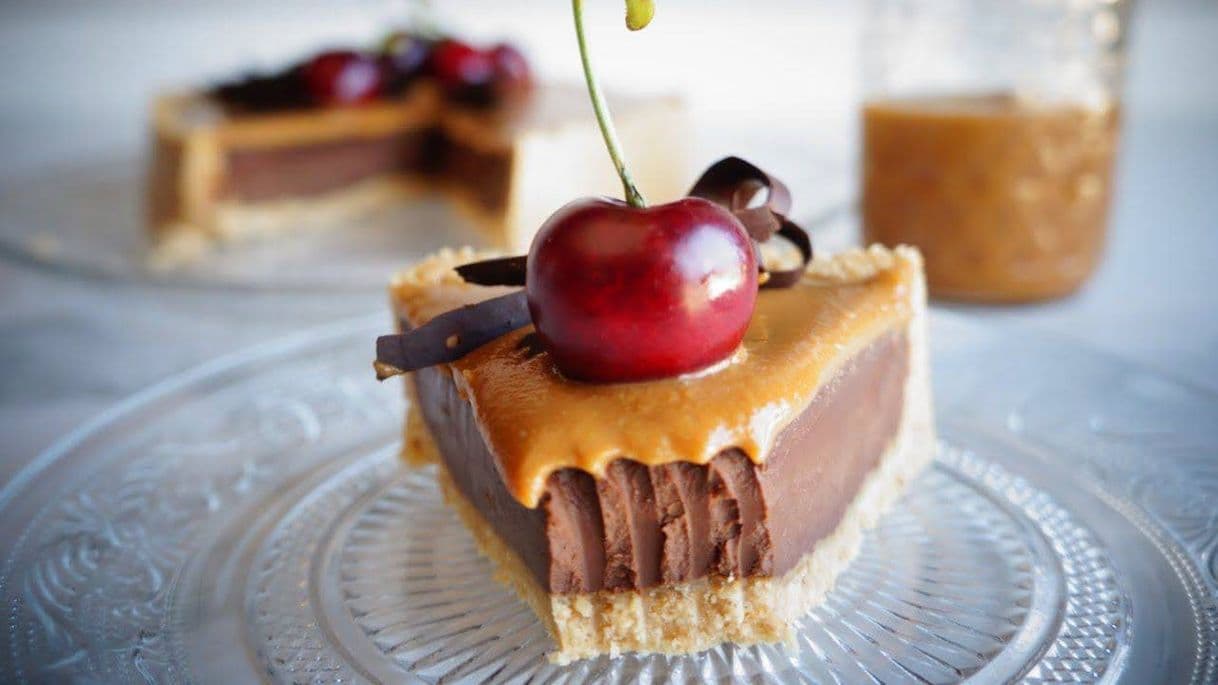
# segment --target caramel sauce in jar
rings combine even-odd
[[[913,244],[923,251],[930,294],[942,298],[995,302],[1035,301],[1063,296],[1077,290],[1096,268],[1104,243],[1120,114],[1115,106],[1093,107],[1025,102],[1009,94],[876,100],[863,108],[862,219],[865,243]]]

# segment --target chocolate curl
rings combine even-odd
[[[525,291],[519,291],[443,313],[423,325],[403,333],[381,336],[377,338],[375,369],[379,380],[434,365],[456,361],[484,344],[531,323]]]
[[[801,263],[796,268],[784,270],[767,269],[758,257],[759,267],[764,276],[761,288],[789,287],[798,283],[813,255],[812,241],[806,231],[785,216],[791,205],[791,195],[786,185],[756,166],[738,157],[727,157],[707,169],[690,190],[689,195],[720,204],[733,213],[756,243],[763,243],[778,235],[791,242],[801,254]],[[526,278],[526,256],[516,256],[481,261],[457,267],[457,271],[466,282],[487,286],[524,286]]]
[[[761,269],[767,277],[760,287],[766,288],[789,287],[798,282],[813,253],[810,237],[806,231],[785,216],[791,205],[790,191],[783,183],[756,166],[738,157],[727,157],[709,167],[687,194],[714,202],[727,208],[739,219],[752,239],[758,243],[765,242],[777,234],[792,242],[802,255],[802,262],[797,268],[788,270],[768,270],[762,264]]]
[[[513,256],[480,261],[456,267],[457,273],[467,282],[472,284],[490,286],[524,286],[526,278],[526,268],[527,258],[523,256]]]
[[[771,270],[762,268],[768,277],[759,287],[763,288],[782,288],[791,287],[798,283],[805,271],[807,264],[811,261],[813,250],[809,234],[800,226],[784,218],[783,223],[777,234],[792,242],[802,255],[802,261],[799,267],[785,270]]]
[[[765,242],[782,227],[782,216],[790,209],[791,197],[788,188],[780,181],[749,162],[737,157],[727,157],[710,166],[695,183],[687,195],[705,199],[726,207],[742,222],[750,236],[759,242]],[[764,193],[764,201],[756,205],[755,199],[759,193]]]

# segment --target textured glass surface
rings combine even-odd
[[[395,459],[403,407],[399,387],[370,380],[368,342],[384,325],[379,319],[338,325],[214,364],[160,385],[66,439],[0,492],[0,596],[6,616],[0,636],[0,680],[7,682],[85,681],[184,682],[586,682],[1004,682],[1211,682],[1218,676],[1216,583],[1218,529],[1215,397],[1059,343],[999,335],[949,316],[936,316],[933,328],[941,446],[937,462],[872,534],[823,606],[802,619],[796,646],[723,647],[692,657],[625,656],[554,667],[543,659],[550,641],[533,615],[491,576],[460,523],[443,506],[427,471],[407,471]]]

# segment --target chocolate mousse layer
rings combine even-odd
[[[909,364],[909,341],[902,330],[881,336],[838,367],[832,378],[822,384],[808,407],[783,430],[762,465],[755,464],[737,449],[724,450],[705,465],[677,462],[650,467],[624,457],[613,461],[602,479],[570,467],[551,474],[538,507],[526,508],[508,491],[498,465],[482,437],[470,403],[459,393],[446,366],[415,371],[419,408],[457,488],[505,543],[514,549],[544,590],[557,594],[633,589],[706,577],[779,576],[789,570],[822,539],[834,531],[867,475],[874,469],[900,429]]]
[[[493,212],[506,202],[510,155],[508,150],[485,152],[467,147],[447,135],[438,127],[425,127],[384,135],[305,143],[287,146],[236,148],[228,152],[223,196],[246,202],[268,201],[313,195],[338,190],[367,179],[400,174],[417,174],[435,182],[453,181],[453,185],[468,189],[481,207]]]
[[[225,195],[250,202],[279,199],[332,191],[371,177],[394,173],[434,168],[443,143],[439,132],[429,129],[418,129],[389,135],[316,142],[298,145],[232,149],[228,155]]]

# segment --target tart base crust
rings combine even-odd
[[[179,221],[161,225],[150,252],[149,265],[155,269],[170,269],[195,262],[216,248],[269,240],[304,231],[332,229],[392,207],[404,207],[428,195],[439,197],[440,191],[424,182],[399,175],[374,178],[358,182],[349,187],[309,197],[300,197],[255,203],[222,202],[215,205],[210,223],[203,225]],[[453,211],[472,225],[489,245],[504,247],[505,224],[502,217],[483,209],[459,188],[445,190],[444,198]]]
[[[434,463],[445,499],[472,533],[480,551],[496,565],[496,579],[512,588],[543,621],[558,646],[549,659],[557,665],[602,654],[615,655],[630,651],[678,654],[700,651],[728,641],[743,645],[794,641],[794,621],[820,604],[860,549],[863,535],[894,505],[910,482],[933,460],[935,442],[928,373],[925,324],[925,294],[920,283],[911,295],[916,308],[908,326],[911,362],[905,390],[905,405],[899,432],[863,484],[833,533],[819,541],[792,570],[779,577],[707,578],[632,591],[607,591],[571,594],[550,594],[541,588],[518,556],[498,538],[479,512],[457,490],[418,411],[413,385],[403,453],[409,464]]]

